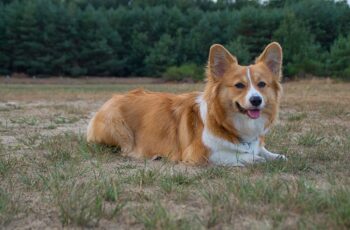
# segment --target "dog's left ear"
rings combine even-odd
[[[263,62],[268,68],[272,73],[280,79],[281,78],[282,70],[282,60],[283,58],[282,49],[278,42],[271,42],[265,49],[260,56],[256,59],[256,63]]]

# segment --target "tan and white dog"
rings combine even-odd
[[[281,91],[282,48],[278,43],[274,42],[268,45],[252,66],[240,66],[235,58],[223,46],[216,44],[211,46],[206,74],[207,80],[204,92],[194,92],[178,95],[167,93],[148,92],[141,89],[134,90],[124,94],[115,95],[101,107],[89,123],[87,134],[88,142],[98,143],[120,147],[123,155],[139,158],[145,158],[166,157],[173,161],[179,161],[194,165],[210,163],[216,164],[238,166],[275,159],[286,159],[285,156],[269,152],[264,146],[264,136],[276,119],[278,114]]]

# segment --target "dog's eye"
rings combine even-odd
[[[258,83],[258,87],[260,88],[264,88],[266,85],[266,83],[262,81]]]
[[[239,89],[242,89],[246,86],[242,83],[238,83],[234,85],[236,86],[235,87]]]

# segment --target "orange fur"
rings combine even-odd
[[[120,146],[124,155],[140,158],[151,158],[155,156],[166,157],[173,161],[179,161],[190,164],[204,164],[208,162],[210,151],[202,142],[202,134],[205,125],[216,136],[233,143],[240,143],[240,135],[233,125],[231,117],[235,113],[240,113],[235,105],[236,101],[244,106],[244,98],[247,90],[238,90],[233,86],[238,82],[246,82],[246,67],[238,65],[236,58],[234,57],[220,45],[213,45],[210,51],[207,72],[207,82],[202,95],[208,105],[207,121],[202,121],[200,114],[199,105],[196,100],[201,94],[197,92],[178,95],[167,93],[160,93],[150,92],[140,89],[134,90],[124,94],[115,95],[103,105],[90,122],[87,133],[87,141],[116,146]],[[266,60],[269,50],[275,48],[273,42],[261,55],[250,68],[252,72],[252,81],[254,85],[262,79],[266,82],[267,88],[259,89],[266,101],[266,108],[261,112],[269,118],[264,127],[268,129],[277,117],[281,90],[280,79],[280,72],[273,72],[270,65]],[[220,66],[216,66],[215,59],[218,52],[225,55],[223,61]]]
[[[112,145],[120,146],[123,153],[137,158],[159,156],[167,157],[174,161],[183,161],[192,164],[198,164],[207,162],[208,152],[201,142],[201,133],[203,129],[203,124],[198,115],[198,106],[195,101],[199,93],[191,93],[179,95],[147,92],[139,89],[130,92],[124,95],[116,95],[105,104],[94,117],[88,132],[88,141]]]

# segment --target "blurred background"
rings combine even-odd
[[[203,79],[203,71],[206,64],[209,48],[214,43],[224,44],[237,58],[240,64],[250,64],[269,42],[278,41],[284,49],[284,76],[288,78],[303,78],[309,76],[324,76],[350,80],[350,8],[347,1],[317,0],[272,0],[268,1],[244,0],[90,0],[0,0],[0,75],[9,77],[18,74],[40,77],[61,76],[79,77],[84,76],[115,76],[119,77],[144,76],[157,77],[169,80],[190,80],[195,81]]]

